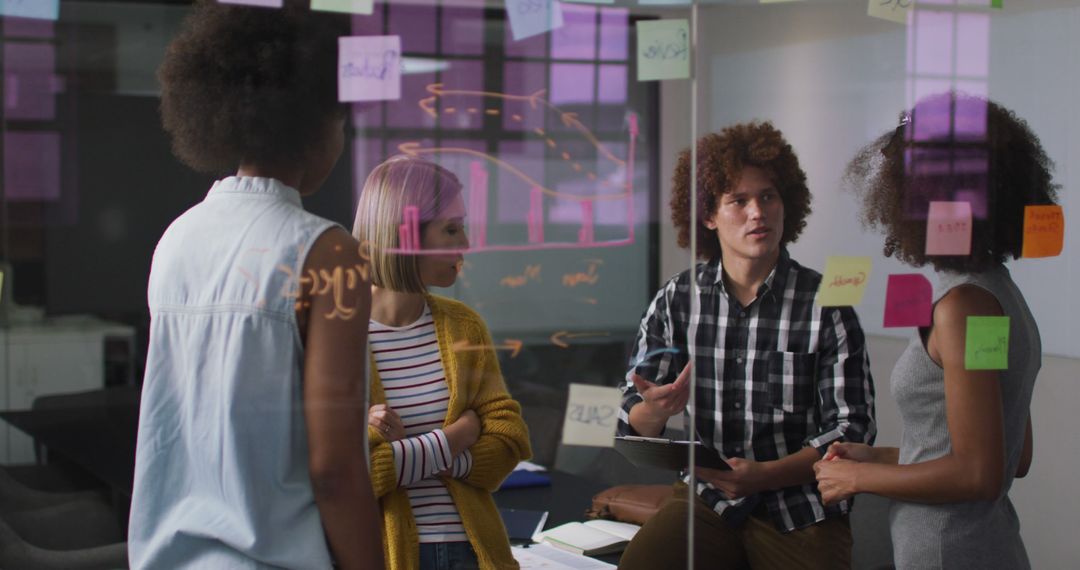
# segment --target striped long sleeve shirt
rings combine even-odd
[[[405,429],[406,438],[391,443],[399,487],[406,488],[421,542],[451,542],[468,540],[458,512],[446,487],[435,475],[448,469],[454,478],[465,478],[471,470],[472,458],[468,449],[456,457],[451,456],[449,443],[441,427],[446,419],[449,392],[430,310],[426,307],[423,314],[415,323],[402,327],[390,327],[372,320],[369,325],[369,338],[377,369],[385,390],[388,406],[399,414]]]

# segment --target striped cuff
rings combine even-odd
[[[471,473],[473,462],[472,453],[468,450],[466,450],[454,458],[452,468],[452,477],[456,479],[464,479]]]
[[[392,442],[392,447],[398,487],[404,487],[447,469],[451,466],[451,460],[449,443],[442,429],[437,429],[431,432]]]

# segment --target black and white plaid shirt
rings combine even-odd
[[[872,444],[876,433],[873,402],[874,392],[864,336],[853,308],[822,308],[813,303],[822,275],[799,265],[782,249],[777,265],[746,308],[726,292],[719,259],[696,266],[700,298],[699,314],[690,314],[690,270],[673,277],[658,293],[642,318],[626,382],[618,426],[619,435],[637,435],[627,421],[630,408],[643,400],[629,379],[632,371],[661,385],[672,382],[693,357],[698,411],[695,428],[699,439],[726,457],[741,457],[757,461],[777,460],[812,445],[822,454],[830,443],[839,440]],[[762,500],[775,526],[786,533],[849,511],[848,501],[824,507],[814,484],[767,491],[750,498],[729,501],[722,492],[699,480],[696,492],[727,520],[740,521]]]

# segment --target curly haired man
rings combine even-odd
[[[691,224],[696,224],[696,255],[702,262],[670,279],[659,291],[642,318],[626,380],[619,424],[619,435],[661,436],[670,417],[687,411],[691,374],[697,379],[693,436],[726,458],[731,471],[699,468],[677,485],[677,495],[640,530],[623,555],[619,568],[685,567],[688,510],[693,509],[695,567],[766,568],[849,568],[852,537],[847,517],[851,502],[824,505],[814,483],[813,467],[833,441],[872,443],[875,433],[872,380],[862,331],[852,307],[819,307],[814,300],[822,276],[791,259],[786,248],[804,229],[811,199],[805,176],[791,147],[769,122],[733,125],[698,140],[697,192],[690,192],[691,160],[689,148],[681,153],[673,178],[672,215],[681,248],[691,246]],[[691,200],[697,201],[697,219],[690,219]],[[693,483],[695,494],[692,508],[686,490]]]

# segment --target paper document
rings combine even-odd
[[[532,472],[542,472],[547,471],[546,467],[533,463],[529,461],[520,461],[514,469],[515,471],[522,470]]]
[[[522,570],[600,570],[615,569],[617,566],[591,558],[559,550],[546,544],[537,544],[526,548],[518,546],[512,546],[512,554]]]

